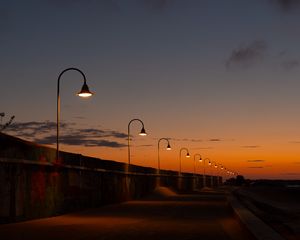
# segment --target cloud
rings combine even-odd
[[[102,130],[93,128],[90,128],[86,129],[76,129],[78,135],[79,134],[84,134],[90,136],[92,136],[97,137],[95,136],[102,137],[112,137],[124,139],[127,139],[127,134],[114,131],[108,130]]]
[[[205,141],[210,142],[214,142],[229,141],[236,141],[233,139],[229,139],[213,138],[205,140],[200,139],[196,139],[182,138],[183,139],[177,138],[171,138],[172,141],[176,141],[191,142],[203,142]]]
[[[280,8],[283,12],[289,12],[294,9],[299,7],[300,5],[300,1],[298,0],[269,0],[270,3],[274,4]]]
[[[216,138],[211,138],[213,139],[209,139],[208,141],[213,142],[219,142],[223,140]]]
[[[297,162],[293,162],[293,164],[300,164],[300,161],[295,161]]]
[[[298,60],[289,60],[282,62],[281,65],[283,69],[289,71],[287,70],[292,70],[299,67],[300,63]]]
[[[98,146],[111,147],[115,148],[127,146],[122,143],[115,141],[108,140],[102,138],[115,138],[123,140],[127,138],[127,134],[120,132],[112,130],[105,130],[94,128],[78,128],[76,123],[70,123],[62,122],[61,127],[60,142],[67,145],[72,145],[76,146],[81,145],[91,147]],[[56,143],[56,135],[54,134],[56,131],[56,122],[47,121],[39,122],[32,121],[30,122],[15,122],[5,131],[9,134],[15,135],[19,137],[24,137],[31,141],[35,141],[41,144],[52,144]]]
[[[243,148],[248,148],[252,149],[256,148],[260,148],[262,146],[256,145],[246,145],[244,146],[240,146]]]
[[[170,140],[174,141],[178,141],[191,142],[201,142],[204,140],[200,139],[194,139],[182,138],[184,139],[176,138],[171,138]]]
[[[265,41],[261,40],[256,40],[246,45],[242,45],[239,47],[233,50],[230,55],[226,62],[226,65],[227,69],[234,67],[239,67],[246,68],[251,66],[258,62],[260,62],[263,58],[267,49],[267,44]]]
[[[259,166],[251,166],[253,167],[249,167],[247,168],[256,169],[261,169],[265,167]]]
[[[48,121],[40,122],[31,121],[29,122],[16,122],[10,125],[10,126],[7,131],[8,132],[10,133],[14,133],[18,136],[32,136],[38,134],[42,134],[47,133],[56,129],[56,124],[57,123]],[[66,123],[62,122],[60,126],[63,129],[73,125],[73,123]]]
[[[253,160],[246,160],[247,162],[254,163],[260,162],[264,162],[267,160],[255,159]]]
[[[64,135],[60,137],[60,142],[66,145],[78,146],[95,147],[106,147],[119,148],[127,146],[126,144],[119,143],[115,141],[111,141],[98,139],[91,139],[85,136],[75,135]],[[51,135],[53,136],[47,136],[43,138],[39,139],[35,139],[35,141],[41,144],[46,144],[50,145],[56,143],[56,135]]]
[[[145,144],[141,145],[135,145],[135,147],[153,147],[155,145],[149,144]],[[127,145],[126,144],[126,146],[127,146]]]

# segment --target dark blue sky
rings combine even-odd
[[[64,69],[71,66],[80,68],[86,74],[90,88],[97,93],[93,99],[83,102],[74,96],[81,83],[73,78],[80,78],[77,73],[69,73],[63,76],[62,91],[62,119],[67,122],[76,122],[80,126],[91,126],[125,132],[128,120],[135,117],[143,118],[151,129],[153,138],[166,135],[175,138],[184,138],[203,139],[202,147],[212,147],[206,140],[212,138],[225,139],[211,154],[217,158],[250,158],[271,157],[267,153],[276,146],[287,145],[286,151],[297,153],[298,145],[288,143],[300,140],[299,120],[300,58],[300,5],[298,0],[104,0],[42,0],[36,1],[0,0],[0,37],[1,107],[0,112],[5,112],[9,115],[16,115],[16,122],[55,120],[56,82],[58,74]],[[240,148],[245,145],[264,146],[264,151],[256,153],[246,151],[244,156]],[[226,155],[228,150],[241,152],[238,156]],[[121,161],[127,155],[122,152],[117,156]],[[291,156],[289,161],[298,161],[295,157]],[[108,154],[100,155],[109,158]],[[281,156],[285,152],[277,152]]]

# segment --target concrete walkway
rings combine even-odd
[[[1,240],[40,239],[38,240],[69,239],[75,240],[80,239],[93,239],[102,240],[119,239],[117,240],[134,239],[148,240],[170,239],[174,240],[203,239],[209,240],[212,239],[221,240],[234,239],[253,240],[253,238],[241,225],[235,217],[226,200],[225,195],[213,192],[208,192],[195,195],[180,195],[170,194],[165,195],[158,193],[144,200],[128,202],[61,216],[24,222],[15,224],[0,225],[0,236]]]

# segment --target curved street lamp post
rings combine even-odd
[[[84,82],[80,92],[77,93],[78,96],[83,98],[87,98],[93,95],[92,91],[91,93],[88,86],[86,82],[86,78],[83,72],[77,68],[75,68],[71,67],[73,68],[68,68],[64,70],[59,74],[57,82],[57,119],[56,126],[57,130],[56,139],[56,160],[59,161],[59,142],[60,124],[60,81],[61,77],[65,72],[70,71],[76,71],[80,73],[82,75],[83,79]]]
[[[202,156],[199,154],[195,154],[194,157],[194,176],[196,176],[196,157],[199,156],[199,162],[202,162]]]
[[[194,154],[194,179],[193,183],[194,189],[196,189],[197,183],[198,182],[196,176],[196,158],[198,155],[200,163],[202,160],[202,156],[199,154]]]
[[[184,149],[187,153],[186,156],[186,158],[190,158],[189,150],[186,148],[181,148],[179,154],[179,175],[181,175],[181,168],[182,170],[181,165],[181,154]]]
[[[170,143],[168,138],[160,138],[158,141],[158,173],[160,173],[160,156],[159,152],[160,148],[160,142],[163,140],[167,141],[167,145],[166,150],[169,150],[167,151],[171,150],[171,148]]]
[[[207,186],[206,185],[206,181],[205,176],[206,178],[205,173],[205,164],[206,160],[208,160],[210,164],[210,159],[209,158],[205,158],[203,161],[203,187]]]
[[[132,122],[137,121],[141,123],[142,124],[142,128],[139,134],[141,136],[146,136],[147,134],[144,127],[144,122],[143,124],[142,120],[138,119],[132,119],[128,124],[128,162],[129,166],[131,163],[130,159],[131,155],[130,154],[130,126]]]
[[[218,167],[217,163],[213,161],[214,162],[210,162],[212,163],[210,164],[212,168],[214,168],[217,169]],[[213,176],[214,178],[213,173],[213,169],[212,170],[211,182],[211,186],[213,186]],[[217,176],[217,171],[216,173],[216,178]]]

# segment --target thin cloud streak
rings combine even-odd
[[[139,148],[140,147],[152,147],[155,145],[149,144],[144,144],[142,145],[136,145],[134,146]],[[127,145],[126,144],[126,146],[127,146]]]
[[[256,145],[248,145],[244,146],[240,146],[243,148],[249,148],[252,149],[259,148],[262,146]]]
[[[76,123],[70,123],[63,122],[61,125],[62,132],[60,136],[60,142],[63,144],[77,146],[81,145],[91,147],[107,147],[118,148],[126,146],[125,144],[114,141],[108,140],[102,138],[115,138],[123,140],[127,138],[127,134],[120,132],[112,130],[105,130],[94,128],[77,128]],[[56,135],[53,134],[56,130],[56,122],[47,121],[41,122],[37,122],[34,121],[30,122],[17,122],[13,124],[5,131],[9,134],[15,135],[19,137],[24,137],[37,142],[41,144],[48,144],[50,145],[56,143]]]
[[[201,142],[204,140],[200,139],[192,139],[184,138],[182,139],[178,138],[171,138],[172,141],[176,141],[191,142]]]
[[[126,144],[119,143],[115,141],[111,141],[98,139],[89,139],[88,137],[76,135],[64,135],[60,137],[60,142],[66,145],[78,146],[95,147],[106,147],[119,148],[127,146]],[[40,144],[44,144],[51,145],[56,143],[56,136],[52,135],[54,136],[49,136],[39,139],[35,139],[36,142]]]
[[[207,141],[214,142],[219,142],[223,140],[216,138],[212,138],[214,139],[210,139]]]
[[[274,5],[279,7],[280,10],[286,13],[291,11],[295,9],[300,7],[300,1],[298,0],[269,0],[270,3]]]
[[[226,68],[228,69],[232,69],[230,68],[235,67],[246,68],[252,66],[259,62],[261,62],[264,56],[267,49],[267,44],[265,41],[261,40],[257,40],[245,45],[242,45],[232,51],[229,57],[226,62]]]
[[[255,159],[253,160],[245,160],[250,163],[264,162],[267,160]]]
[[[281,65],[284,70],[288,71],[299,68],[300,64],[300,62],[299,61],[294,59],[295,60],[289,60],[282,62],[282,64]]]

